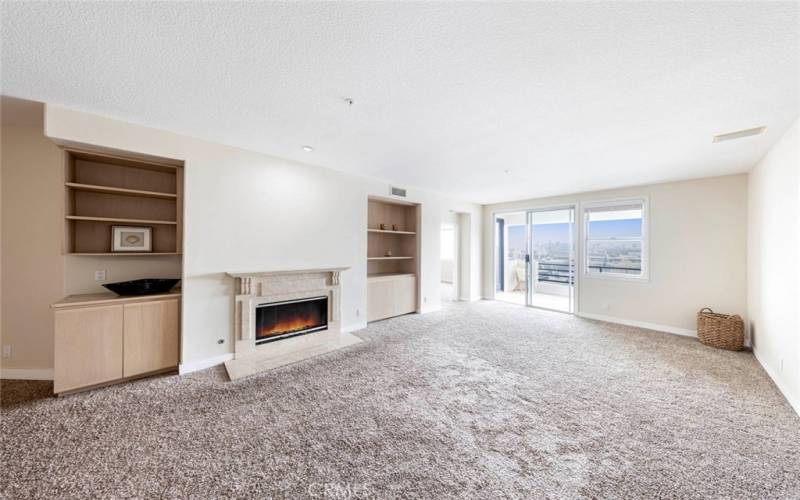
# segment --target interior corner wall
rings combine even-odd
[[[648,198],[649,256],[649,280],[641,281],[584,276],[579,262],[578,269],[577,314],[664,330],[688,335],[696,330],[696,312],[706,306],[725,313],[747,314],[747,250],[747,175],[741,174],[711,178],[649,185],[484,206],[484,264],[483,289],[484,297],[494,297],[493,232],[493,214],[497,211],[532,209],[577,204],[578,238],[580,242],[582,232],[580,206],[584,203],[644,196]]]
[[[800,175],[800,131],[796,120],[792,127],[749,174],[748,205],[748,295],[750,327],[755,355],[798,413],[800,413],[800,287]]]
[[[344,329],[355,329],[366,325],[367,196],[389,196],[389,183],[273,157],[47,104],[45,111],[45,134],[57,142],[184,160],[184,238],[181,363],[186,364],[222,358],[233,351],[233,280],[225,272],[340,266],[349,266],[349,270],[342,273],[342,316]],[[440,228],[442,218],[452,211],[470,214],[468,256],[471,271],[467,277],[475,294],[480,290],[481,206],[409,187],[407,201],[421,204],[421,312],[435,311],[441,307],[440,286]]]

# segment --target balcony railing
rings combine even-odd
[[[589,270],[596,270],[601,273],[606,272],[618,273],[631,274],[637,274],[641,273],[641,268],[609,266],[603,265],[589,265]]]
[[[574,284],[574,279],[569,264],[561,263],[555,263],[539,262],[538,267],[538,282],[547,282],[563,284]]]
[[[570,265],[565,263],[555,263],[539,262],[538,266],[538,281],[563,284],[574,284],[574,276],[570,269]],[[641,267],[630,267],[603,265],[590,265],[588,266],[591,271],[605,273],[637,274],[641,272]]]

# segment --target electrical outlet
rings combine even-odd
[[[359,317],[360,315],[360,310],[358,309],[356,309],[356,316]]]
[[[424,296],[423,301],[424,304],[427,304],[427,298],[428,297]]]
[[[2,347],[2,358],[6,359],[10,359],[12,356],[12,347],[11,345],[7,345]]]
[[[104,270],[96,270],[95,273],[94,277],[95,281],[105,281],[106,279],[106,271]]]
[[[782,357],[780,360],[780,366],[779,371],[781,371],[782,373],[784,366],[784,360]]]

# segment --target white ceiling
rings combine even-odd
[[[482,203],[747,171],[755,164],[798,115],[798,3],[449,3],[70,3],[2,2],[2,92],[7,95],[49,102],[296,160],[447,193]],[[767,124],[766,134],[714,145],[712,135]],[[351,96],[356,103],[348,109],[342,98]],[[315,148],[310,154],[300,148],[307,143]]]

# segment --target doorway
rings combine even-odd
[[[575,206],[566,206],[495,214],[494,240],[495,300],[570,313],[574,312],[575,288]]]
[[[458,300],[458,277],[459,269],[458,254],[457,250],[458,246],[457,240],[458,236],[457,225],[449,222],[441,223],[440,236],[440,251],[441,271],[440,282],[441,298],[442,302],[452,302]]]

